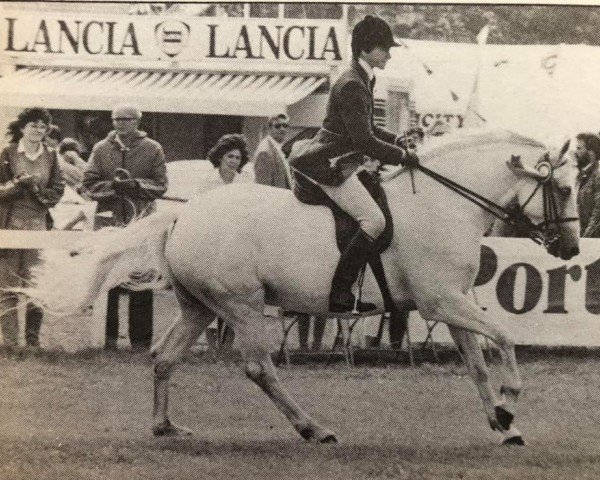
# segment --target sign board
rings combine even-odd
[[[483,240],[482,253],[482,267],[479,275],[484,284],[475,288],[476,299],[487,315],[508,329],[516,343],[520,345],[572,346],[600,346],[600,239],[582,239],[580,243],[581,253],[567,262],[551,256],[529,239],[497,238],[488,237]],[[436,327],[434,336],[435,342],[452,342],[448,329]],[[423,336],[424,324],[421,320],[410,323],[416,327],[413,337],[418,341]]]
[[[39,58],[56,61],[63,59],[95,60],[108,65],[115,61],[164,60],[167,67],[173,60],[199,63],[232,61],[232,69],[237,61],[264,63],[305,65],[309,63],[327,65],[343,62],[347,53],[346,24],[342,20],[284,19],[227,17],[181,17],[118,15],[93,16],[36,12],[3,11],[0,20],[0,50],[2,54],[21,60]]]

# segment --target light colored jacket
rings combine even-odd
[[[291,189],[289,174],[285,162],[287,162],[282,153],[276,147],[272,138],[267,135],[259,144],[255,152],[253,160],[256,183],[280,188]]]

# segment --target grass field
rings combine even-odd
[[[0,350],[0,479],[266,479],[324,478],[331,479],[557,479],[600,478],[600,420],[598,396],[600,389],[600,359],[591,356],[532,358],[521,364],[525,388],[516,425],[521,429],[528,444],[525,448],[498,446],[498,437],[488,427],[475,391],[462,366],[451,362],[440,365],[424,364],[415,368],[399,365],[346,368],[337,363],[330,366],[311,364],[280,370],[280,377],[298,402],[318,420],[334,429],[342,443],[333,446],[305,444],[259,389],[245,378],[236,362],[211,362],[194,357],[179,368],[172,381],[172,419],[194,429],[195,436],[185,440],[154,439],[149,432],[152,396],[152,372],[150,360],[143,354],[86,352],[73,355]]]

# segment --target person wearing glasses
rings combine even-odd
[[[158,142],[149,138],[145,132],[138,129],[143,115],[137,107],[130,105],[121,105],[113,109],[112,116],[114,130],[94,146],[83,177],[83,191],[93,200],[98,202],[94,228],[98,229],[108,226],[125,226],[134,219],[149,215],[156,210],[155,200],[163,195],[167,189],[165,157],[162,147]],[[129,335],[132,349],[136,351],[146,350],[151,346],[152,336],[153,297],[151,289],[146,291],[129,292]],[[120,286],[110,290],[108,296],[106,332],[106,349],[117,349],[118,327],[118,307],[120,294],[128,292]]]
[[[63,195],[64,187],[56,153],[44,141],[51,122],[51,115],[46,109],[37,107],[23,110],[15,121],[10,123],[8,129],[9,143],[0,154],[0,228],[11,230],[49,230],[52,224],[49,209],[57,204]],[[1,249],[0,254],[0,289],[20,287],[30,278],[30,272],[39,260],[39,251],[30,249]],[[0,312],[4,345],[18,346],[18,334],[17,295],[0,293]],[[43,314],[41,309],[31,304],[27,306],[25,324],[25,338],[27,346],[38,347]]]
[[[280,188],[289,189],[292,187],[292,180],[289,166],[281,147],[286,136],[289,123],[289,118],[282,113],[268,118],[268,133],[266,137],[261,140],[254,154],[253,159],[254,170],[256,183]]]
[[[390,48],[398,45],[394,39],[390,26],[382,18],[368,15],[353,28],[351,43],[353,61],[349,69],[342,73],[332,86],[326,109],[326,115],[321,128],[315,137],[300,148],[291,150],[290,164],[294,171],[296,186],[294,190],[299,199],[307,201],[300,190],[318,190],[314,195],[324,194],[359,223],[360,228],[341,255],[332,280],[328,306],[331,312],[352,312],[355,301],[351,288],[358,276],[359,271],[373,253],[374,242],[385,229],[385,219],[383,213],[357,177],[356,168],[363,163],[364,154],[378,160],[383,164],[418,166],[418,156],[400,145],[401,137],[374,124],[373,113],[373,93],[375,78],[375,69],[384,69],[390,58]],[[376,306],[367,302],[358,302],[357,308],[361,312],[373,310]]]

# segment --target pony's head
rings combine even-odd
[[[549,253],[562,259],[567,260],[579,254],[580,222],[579,224],[577,197],[579,188],[579,169],[576,157],[569,151],[559,153],[546,153],[539,159],[535,165],[524,165],[518,157],[513,157],[507,166],[523,181],[517,183],[516,190],[516,197],[522,213],[537,226],[535,233],[539,242],[543,244]]]

